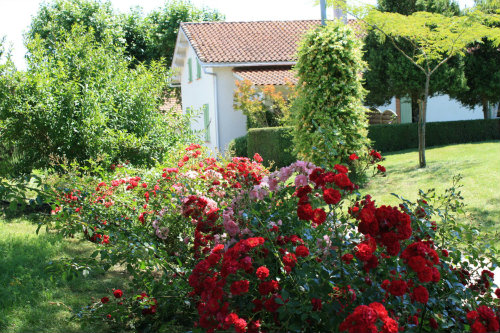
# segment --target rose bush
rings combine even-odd
[[[91,241],[99,243],[99,250],[93,254],[108,266],[119,264],[126,266],[133,279],[133,289],[95,296],[101,298],[79,313],[81,318],[105,321],[114,330],[138,329],[169,330],[221,331],[252,332],[326,332],[422,332],[436,330],[447,332],[498,332],[498,291],[495,297],[492,271],[498,265],[494,250],[489,260],[474,236],[475,231],[460,225],[452,217],[461,207],[459,192],[456,185],[439,197],[432,192],[421,192],[421,198],[415,203],[403,199],[398,207],[379,205],[369,196],[360,196],[346,166],[336,165],[329,171],[302,160],[271,173],[262,166],[258,154],[253,159],[238,158],[228,161],[213,158],[199,146],[192,145],[179,155],[176,165],[162,166],[139,176],[126,167],[117,167],[111,175],[93,176],[86,181],[59,188],[55,190],[54,225],[69,236],[81,232]],[[372,151],[370,164],[377,174],[383,173],[380,154]]]

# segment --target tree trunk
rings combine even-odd
[[[419,115],[418,129],[419,151],[419,164],[420,168],[426,168],[425,147],[426,119],[427,103],[429,91],[430,74],[426,74],[426,80],[424,98],[421,104]]]
[[[484,97],[481,99],[483,112],[484,118],[484,119],[488,119],[490,118],[489,105],[488,101]]]
[[[411,98],[412,118],[412,123],[418,123],[419,119],[420,107],[419,98],[419,94],[411,94]]]

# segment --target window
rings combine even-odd
[[[204,122],[205,136],[205,140],[206,142],[210,142],[210,123],[209,106],[208,104],[204,104],[203,106]]]
[[[188,78],[188,82],[192,82],[193,78],[192,80],[192,60],[190,57],[188,60],[188,74],[189,74]]]
[[[197,59],[197,79],[201,79],[201,65],[199,61]]]

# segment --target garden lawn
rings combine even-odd
[[[461,183],[463,185],[462,192],[466,206],[466,216],[461,217],[462,220],[475,224],[484,232],[495,247],[500,248],[500,142],[483,142],[485,143],[464,144],[430,148],[426,150],[427,167],[423,169],[418,168],[418,150],[411,150],[392,153],[385,155],[386,159],[382,164],[387,168],[387,176],[383,178],[375,178],[362,190],[362,194],[371,194],[379,204],[386,204],[397,205],[400,201],[389,193],[395,193],[413,201],[418,197],[418,190],[435,188],[438,193],[443,193],[446,188],[451,187],[453,176],[459,174],[463,176]]]
[[[65,239],[58,235],[47,233],[41,230],[39,236],[35,233],[37,225],[28,219],[20,218],[6,221],[0,218],[0,332],[4,333],[13,332],[86,332],[77,322],[69,319],[73,315],[72,310],[77,310],[91,302],[91,297],[110,296],[112,288],[120,288],[126,285],[127,279],[124,272],[114,269],[106,273],[93,271],[86,277],[82,275],[68,281],[63,280],[60,272],[50,273],[47,267],[50,261],[64,257],[71,258],[88,258],[95,248],[92,243],[70,239]],[[87,331],[92,332],[102,331],[102,329],[88,327]]]

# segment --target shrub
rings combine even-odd
[[[259,127],[276,127],[288,122],[290,117],[290,108],[296,96],[296,87],[290,82],[286,83],[287,89],[286,96],[273,85],[267,85],[261,88],[254,87],[251,81],[247,80],[236,81],[236,89],[234,93],[234,109],[241,111],[247,118],[247,129]]]
[[[426,145],[432,146],[476,142],[481,141],[496,140],[500,139],[500,120],[496,119],[491,119],[487,120],[474,120],[439,122],[431,122],[427,124],[426,133]],[[384,152],[408,149],[418,147],[417,124],[414,123],[410,124],[372,125],[369,128],[369,137],[372,141],[375,148]]]
[[[299,77],[297,98],[294,104],[292,114],[294,127],[293,134],[293,146],[299,158],[330,168],[343,158],[343,163],[348,162],[347,157],[353,153],[360,155],[366,150],[369,144],[367,137],[367,122],[362,102],[365,92],[362,87],[360,74],[365,69],[365,64],[361,58],[361,43],[351,28],[339,22],[335,22],[315,29],[307,33],[299,48],[296,69]]]
[[[248,155],[247,147],[248,135],[247,135],[240,137],[236,138],[233,140],[231,140],[228,146],[228,151],[230,151],[232,156],[239,157],[247,157],[252,155]]]
[[[77,178],[59,179],[53,223],[61,232],[71,236],[83,229],[85,237],[100,247],[93,255],[109,265],[119,263],[125,265],[134,278],[134,290],[123,290],[101,296],[78,314],[83,320],[105,322],[115,331],[178,330],[188,330],[193,325],[192,312],[198,313],[194,325],[201,331],[220,331],[233,329],[237,332],[359,331],[361,323],[374,332],[398,332],[399,327],[406,331],[431,330],[461,332],[468,330],[471,325],[485,325],[493,332],[499,323],[496,312],[500,300],[492,298],[494,287],[491,270],[498,264],[495,250],[488,251],[482,246],[475,230],[457,223],[453,214],[461,211],[460,190],[456,184],[441,196],[422,191],[416,203],[403,199],[398,207],[379,205],[368,196],[361,198],[349,177],[349,171],[344,165],[335,165],[332,171],[323,170],[310,163],[300,161],[269,174],[259,163],[263,160],[257,154],[254,161],[242,157],[219,162],[203,152],[200,146],[192,145],[180,154],[173,154],[168,167],[138,173],[119,166],[113,174],[100,179],[94,174],[81,183]],[[373,152],[370,157],[376,164],[382,157]]]
[[[268,166],[273,162],[275,167],[283,167],[289,165],[295,161],[296,161],[296,157],[292,150],[292,127],[271,127],[269,128],[260,128],[250,129],[247,134],[248,138],[248,156],[252,156],[256,153],[260,154],[264,161],[264,164]]]
[[[5,141],[15,151],[19,151],[17,173],[28,173],[34,168],[45,168],[62,159],[83,163],[89,159],[97,159],[105,156],[112,162],[129,161],[137,165],[153,165],[156,161],[160,161],[170,148],[191,138],[186,115],[158,112],[168,81],[167,71],[163,63],[153,63],[149,68],[141,65],[129,70],[129,64],[123,55],[123,50],[110,41],[97,43],[92,33],[76,25],[70,33],[62,31],[60,41],[55,42],[55,52],[49,52],[44,48],[42,39],[35,39],[29,46],[28,68],[25,73],[17,72],[12,73],[12,84],[6,101],[0,102],[1,146]]]

